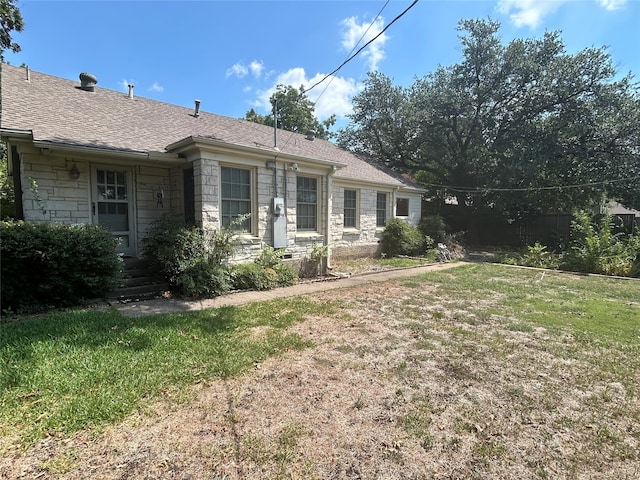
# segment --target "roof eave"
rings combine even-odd
[[[193,149],[212,150],[221,153],[243,153],[255,158],[260,158],[269,160],[278,159],[276,160],[295,162],[303,162],[333,169],[340,169],[346,167],[344,163],[285,153],[276,148],[271,149],[234,144],[219,140],[201,137],[189,136],[167,146],[165,150],[181,154]]]
[[[335,181],[346,184],[353,185],[360,185],[364,184],[369,186],[382,188],[390,190],[394,190],[405,191],[413,193],[417,193],[421,194],[426,193],[426,190],[421,188],[409,186],[394,182],[386,182],[362,179],[355,179],[353,178],[336,176],[334,177]]]
[[[175,163],[181,160],[177,154],[173,153],[150,151],[140,151],[103,147],[91,145],[79,145],[60,142],[46,141],[32,141],[34,147],[53,151],[66,152],[74,154],[97,155],[108,155],[109,157],[126,158],[140,160],[149,160],[154,161]]]
[[[0,138],[10,142],[13,140],[24,141],[33,141],[33,131],[31,130],[16,129],[8,128],[0,128]]]

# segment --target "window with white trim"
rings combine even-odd
[[[220,171],[221,175],[221,219],[223,227],[231,227],[234,231],[251,233],[251,222],[249,216],[252,212],[252,202],[251,198],[252,186],[252,170],[222,166]],[[238,219],[244,216],[247,216],[241,221]]]
[[[343,226],[346,228],[357,228],[358,221],[357,216],[357,190],[350,190],[344,189],[344,219]]]
[[[296,219],[297,229],[303,231],[317,231],[318,201],[318,183],[317,178],[297,176],[297,190]]]
[[[409,215],[409,199],[407,198],[397,198],[396,201],[396,216],[401,217],[408,217]]]
[[[376,199],[376,227],[383,227],[386,225],[387,215],[387,194],[378,192]]]

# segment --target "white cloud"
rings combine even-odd
[[[231,67],[227,69],[226,73],[226,77],[235,76],[239,78],[241,78],[245,77],[248,73],[248,69],[244,64],[240,63],[236,63]]]
[[[359,23],[357,17],[351,17],[342,21],[342,25],[345,29],[342,33],[342,45],[344,49],[350,52],[355,49],[354,53],[383,30],[384,26],[384,20],[380,17],[376,19],[373,23],[366,21]],[[370,70],[377,70],[378,64],[385,56],[384,45],[389,38],[386,34],[382,34],[364,50],[361,54],[366,60]]]
[[[262,62],[254,61],[250,62],[249,69],[254,77],[259,78],[264,70],[264,66]]]
[[[507,14],[512,22],[518,27],[527,26],[531,28],[536,28],[544,17],[555,12],[560,5],[567,0],[547,0],[543,1],[535,0],[499,0],[497,8],[500,13]],[[514,13],[511,13],[513,9]]]
[[[555,12],[562,4],[569,0],[499,0],[497,6],[498,11],[509,16],[511,22],[518,27],[527,26],[531,28],[537,27],[544,17]],[[621,8],[628,0],[596,0],[599,5],[607,10],[611,11]]]
[[[626,4],[627,0],[597,0],[600,5],[607,10],[616,10],[620,8]]]
[[[339,117],[343,117],[352,111],[351,97],[358,91],[359,87],[353,79],[338,77],[329,77],[322,83],[307,93],[307,97],[316,104],[314,113],[318,119],[323,120],[334,114]],[[301,85],[307,89],[322,79],[326,75],[318,73],[309,79],[304,69],[300,67],[295,67],[277,76],[269,89],[258,91],[256,100],[252,106],[270,113],[271,107],[269,100],[278,85],[290,85],[298,89]]]
[[[226,74],[226,78],[233,76],[239,78],[245,78],[250,72],[253,77],[258,78],[263,74],[264,66],[262,62],[254,60],[248,66],[241,62],[236,63],[231,67],[227,69]]]
[[[164,91],[164,87],[160,85],[156,82],[154,82],[151,87],[148,88],[148,91],[156,92],[160,92],[160,93]]]

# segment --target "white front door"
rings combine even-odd
[[[135,255],[135,236],[133,206],[132,172],[130,168],[94,165],[92,169],[92,213],[93,223],[107,227],[118,240],[117,251],[125,255]]]

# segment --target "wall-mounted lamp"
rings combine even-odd
[[[71,178],[75,180],[77,180],[80,176],[80,172],[75,164],[73,164],[73,165],[69,172]]]

